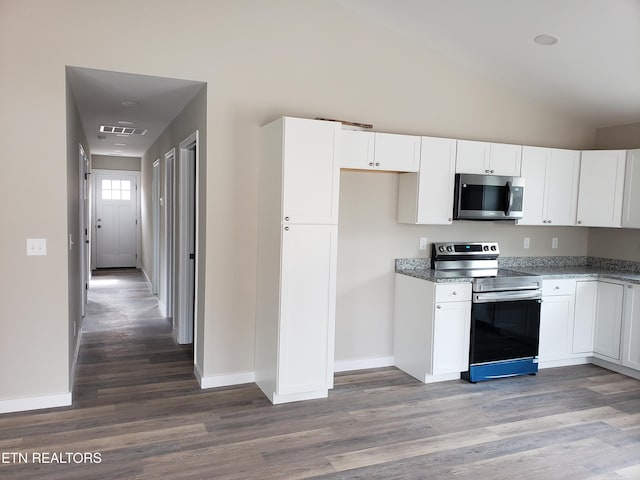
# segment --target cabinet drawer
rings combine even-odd
[[[435,291],[435,302],[467,301],[471,300],[471,283],[456,283],[454,284],[437,284]]]
[[[575,295],[576,281],[572,279],[559,279],[555,280],[544,280],[543,283],[542,291],[543,296],[568,295]]]

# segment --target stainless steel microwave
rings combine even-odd
[[[453,219],[484,220],[509,220],[522,218],[523,214],[524,178],[490,175],[464,174],[456,174],[455,179],[454,208]]]

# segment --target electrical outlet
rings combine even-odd
[[[553,237],[552,240],[552,247],[553,249],[557,249],[558,247],[558,237]]]
[[[427,250],[428,238],[429,237],[420,237],[419,242],[419,250]]]
[[[529,249],[530,247],[530,237],[524,237],[524,241],[523,246],[524,249]]]

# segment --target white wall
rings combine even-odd
[[[0,4],[0,139],[4,147],[3,175],[12,180],[0,192],[0,216],[4,228],[0,240],[0,264],[11,274],[0,277],[0,321],[5,332],[0,350],[0,399],[58,392],[67,386],[67,331],[69,323],[67,272],[67,222],[64,65],[204,81],[208,84],[206,139],[207,144],[206,193],[206,259],[203,272],[203,375],[214,376],[253,370],[256,245],[256,199],[259,126],[282,115],[334,118],[373,123],[377,130],[575,148],[592,147],[595,132],[581,120],[502,88],[392,33],[368,24],[330,0],[273,0],[266,2],[235,0],[169,2],[114,0],[107,6],[96,0],[3,0]],[[381,269],[374,269],[368,278],[357,279],[361,265],[351,261],[349,253],[362,234],[349,227],[348,218],[364,217],[376,221],[377,196],[392,196],[396,181],[361,177],[344,178],[339,275],[343,291],[338,316],[355,324],[341,326],[340,335],[348,330],[361,339],[372,330],[351,315],[366,298],[344,298],[344,288],[364,290],[369,284],[371,298],[390,295],[389,283],[378,279]],[[391,257],[414,255],[418,228],[397,225],[391,235],[401,243],[371,248],[370,258],[383,261],[386,274]],[[349,340],[338,339],[342,358],[387,354],[388,337],[348,349]],[[25,257],[25,238],[48,238],[48,257]],[[113,31],[136,33],[129,49],[112,48]],[[470,234],[462,224],[448,231],[428,235]],[[500,233],[498,240],[515,245],[519,234]],[[34,117],[41,128],[34,142]],[[378,191],[377,180],[383,183],[384,191]],[[12,207],[21,198],[20,210]],[[388,209],[384,221],[392,221]]]
[[[91,167],[94,169],[113,170],[136,171],[141,171],[141,157],[135,157],[113,156],[101,155],[91,155]]]

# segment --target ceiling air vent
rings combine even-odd
[[[133,127],[112,126],[100,125],[100,132],[107,133],[123,135],[144,135],[147,133],[148,129],[137,128]]]

